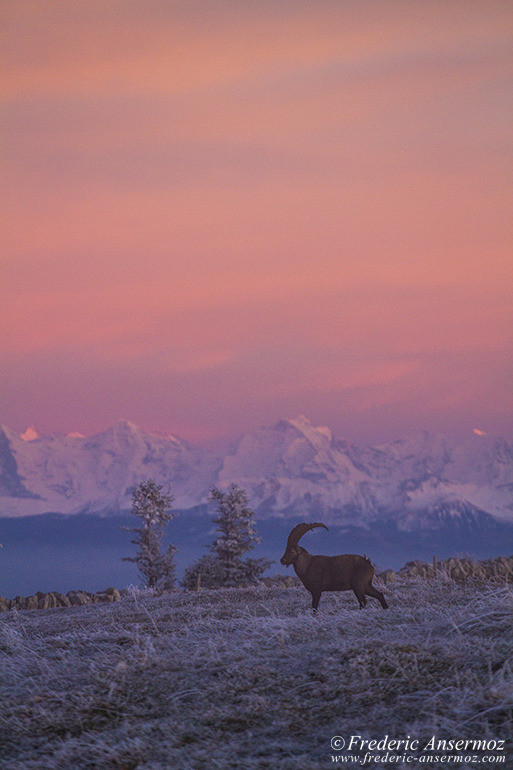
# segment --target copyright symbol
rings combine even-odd
[[[339,736],[334,736],[331,740],[331,748],[336,751],[340,751],[344,749],[345,745],[345,740],[343,737]]]

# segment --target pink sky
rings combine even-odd
[[[173,432],[197,442],[230,438],[249,428],[301,413],[353,440],[384,441],[421,428],[465,435],[477,429],[511,435],[513,429],[512,336],[513,318],[512,136],[513,9],[509,0],[358,1],[147,0],[18,0],[2,3],[2,159],[4,183],[0,297],[0,421],[19,431],[34,423],[41,432],[78,430],[91,434],[124,417],[148,429]]]

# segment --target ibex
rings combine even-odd
[[[338,591],[353,590],[361,609],[366,605],[366,595],[377,598],[384,610],[389,607],[382,593],[371,584],[374,574],[374,568],[369,559],[364,556],[349,554],[335,556],[317,555],[312,555],[298,544],[301,537],[307,532],[317,527],[328,529],[323,523],[300,523],[290,532],[285,552],[281,559],[281,564],[288,567],[292,564],[297,575],[305,587],[312,594],[312,606],[315,614],[323,591]]]

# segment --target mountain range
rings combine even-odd
[[[303,416],[246,433],[223,454],[196,447],[177,437],[145,432],[131,422],[121,421],[102,433],[89,437],[76,434],[40,437],[33,428],[20,435],[6,427],[0,428],[0,517],[19,517],[47,513],[114,515],[130,509],[130,489],[148,477],[171,488],[177,510],[190,510],[205,506],[211,487],[227,488],[232,482],[245,488],[258,518],[309,519],[322,517],[323,521],[350,528],[370,529],[378,522],[387,522],[398,532],[444,529],[448,526],[480,530],[490,525],[513,527],[513,443],[475,431],[464,443],[424,432],[380,446],[360,447],[334,437],[329,427],[316,427]]]

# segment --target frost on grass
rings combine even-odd
[[[493,737],[511,740],[513,699],[512,646],[513,595],[510,588],[482,589],[442,582],[400,581],[386,591],[392,608],[385,613],[372,602],[361,612],[351,595],[327,595],[317,618],[311,616],[305,590],[264,587],[170,594],[132,591],[120,603],[61,609],[4,613],[0,618],[0,735],[2,770],[25,768],[152,768],[279,768],[285,770],[322,768],[331,763],[330,737],[337,735],[385,736],[431,738]]]

